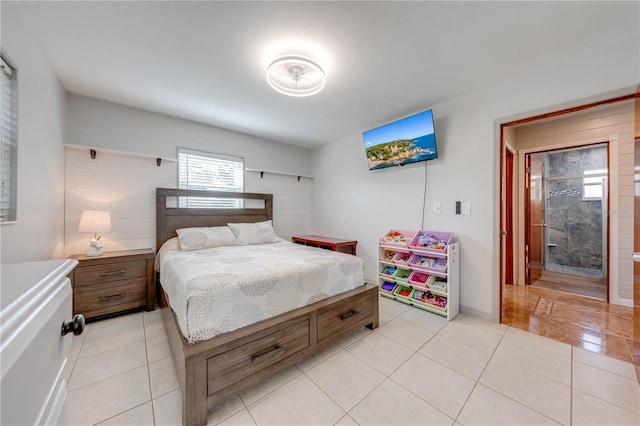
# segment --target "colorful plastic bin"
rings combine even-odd
[[[453,233],[447,232],[426,231],[422,230],[416,233],[409,245],[409,249],[415,253],[428,256],[446,256],[447,252],[447,246],[452,242]],[[433,246],[426,246],[420,243],[427,239],[434,241]]]
[[[384,265],[380,271],[379,275],[384,278],[386,279],[393,280],[393,276],[397,271],[397,267],[393,266]]]
[[[409,302],[410,300],[410,296],[413,291],[412,287],[398,284],[393,291],[393,295],[399,300],[403,300]]]
[[[393,275],[394,280],[398,283],[404,284],[408,284],[408,279],[412,272],[410,269],[399,268],[398,267]]]
[[[386,281],[385,281],[380,285],[379,289],[384,293],[386,293],[392,295],[396,287],[396,284],[392,282]]]
[[[447,293],[448,287],[448,283],[447,278],[441,277],[435,277],[434,281],[430,284],[430,288],[434,291],[439,291],[445,293]]]
[[[444,276],[447,272],[447,259],[439,257],[433,257],[426,255],[417,254],[413,254],[409,260],[409,266],[415,270],[421,271],[425,273],[440,275]]]
[[[393,258],[395,257],[397,253],[395,252],[396,251],[383,249],[381,253],[380,254],[379,260],[383,262],[387,262],[389,263],[393,262]]]
[[[410,243],[416,235],[416,231],[406,230],[396,230],[392,229],[386,233],[383,237],[379,238],[378,242],[381,247],[391,249],[404,249],[406,252]]]
[[[413,289],[410,294],[409,299],[411,303],[418,307],[425,308],[423,309],[431,310],[445,314],[447,313],[447,309],[448,301],[446,297],[440,296],[428,291]],[[425,293],[430,294],[429,298],[419,297]]]
[[[392,262],[398,265],[407,266],[411,253],[407,251],[408,252],[397,252],[394,256]]]
[[[419,287],[423,289],[430,289],[430,284],[436,280],[436,277],[419,271],[413,271],[409,277],[408,281],[411,285],[415,287]]]

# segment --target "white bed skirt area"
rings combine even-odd
[[[157,262],[162,286],[176,315],[182,333],[190,344],[202,341],[327,298],[364,285],[364,261],[356,256],[290,243],[286,241],[255,245],[229,246],[190,251],[180,251],[176,239],[166,242],[159,252]]]

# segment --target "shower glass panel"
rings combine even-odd
[[[554,271],[599,277],[605,277],[607,261],[606,256],[608,196],[608,156],[606,144],[594,146],[549,152],[545,156],[545,262],[544,269]]]

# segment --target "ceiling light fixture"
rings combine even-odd
[[[313,95],[321,91],[325,84],[325,75],[323,70],[317,63],[310,59],[302,56],[294,55],[289,55],[277,58],[268,66],[266,74],[267,81],[272,88],[279,92],[289,96],[301,97]]]

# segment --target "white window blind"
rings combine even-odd
[[[178,148],[178,188],[183,189],[238,192],[243,192],[243,159],[239,157],[228,156]],[[199,208],[242,208],[242,200],[228,199],[222,198],[218,199],[189,197],[180,197],[179,202],[180,207]]]
[[[1,91],[0,108],[0,134],[1,138],[0,155],[0,222],[16,221],[17,210],[17,128],[17,96],[16,71],[0,56]]]

